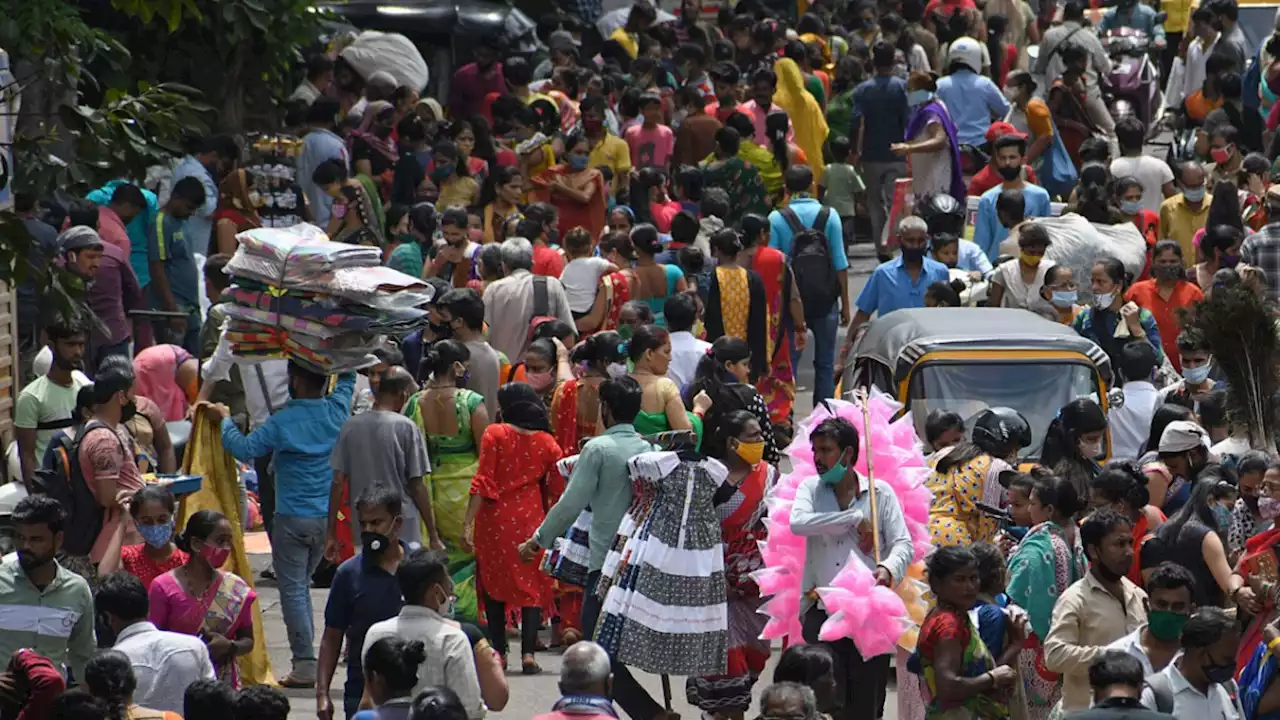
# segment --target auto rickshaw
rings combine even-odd
[[[1034,442],[1023,451],[1023,460],[1038,458],[1048,426],[1063,405],[1082,396],[1097,400],[1104,410],[1121,402],[1116,393],[1107,397],[1112,374],[1108,355],[1093,342],[1076,334],[1071,328],[1026,310],[1001,308],[936,308],[898,310],[871,322],[856,343],[841,379],[841,396],[847,398],[856,389],[874,386],[902,403],[912,413],[918,436],[924,439],[924,424],[930,411],[941,408],[958,412],[970,430],[977,414],[987,407],[1006,406],[1021,412],[1031,425]],[[1110,455],[1109,434],[1104,443]]]

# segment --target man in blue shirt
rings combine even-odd
[[[845,355],[852,346],[858,328],[870,320],[872,315],[878,313],[881,317],[893,311],[905,308],[923,308],[926,289],[934,282],[949,282],[949,271],[947,266],[926,256],[928,241],[928,226],[922,218],[912,216],[903,219],[899,224],[898,234],[902,254],[898,258],[878,266],[857,299],[857,312],[849,328],[841,354]]]
[[[893,144],[902,142],[908,125],[909,109],[905,82],[895,75],[897,48],[882,40],[873,47],[871,56],[876,75],[857,86],[852,97],[852,121],[849,137],[854,140],[856,152],[862,163],[867,190],[872,235],[880,262],[891,260],[891,254],[882,247],[881,239],[891,206],[896,179],[908,176],[906,162],[890,149]]]
[[[297,180],[307,198],[314,225],[326,229],[330,221],[333,198],[312,180],[315,169],[325,162],[331,160],[340,160],[349,171],[350,161],[347,145],[334,131],[340,107],[337,101],[322,96],[314,102],[308,110],[307,123],[309,129],[303,137],[302,150],[297,163]]]
[[[972,38],[962,37],[953,42],[948,53],[946,69],[949,74],[937,81],[937,97],[944,102],[957,129],[957,139],[962,144],[981,146],[985,143],[985,134],[994,119],[1004,118],[1009,113],[1010,105],[1000,88],[989,78],[981,74],[982,57],[980,44]]]
[[[838,320],[836,304],[826,308],[805,307],[805,324],[814,332],[814,403],[832,397],[835,388],[834,365],[838,324],[847,325],[851,318],[851,306],[848,293],[847,260],[841,220],[837,212],[829,211],[825,229],[830,260],[836,273],[840,296]],[[788,200],[786,206],[806,229],[812,227],[824,206],[809,194],[813,183],[813,173],[807,165],[792,165],[785,173],[785,186]],[[771,234],[769,246],[791,256],[793,232],[791,225],[780,211],[774,210],[769,216]],[[793,346],[792,352],[797,368],[799,364],[798,349]]]
[[[983,193],[980,199],[973,237],[973,241],[986,255],[994,263],[998,256],[1001,242],[1008,237],[1010,229],[1028,217],[1048,217],[1051,213],[1051,201],[1047,190],[1023,180],[1021,170],[1025,162],[1026,138],[1020,134],[1005,134],[994,141],[994,167],[1003,180],[1001,184]],[[1017,193],[1020,202],[1014,202],[1010,205],[1011,211],[1002,217],[998,212],[1006,201],[1000,200],[1003,193]],[[1002,205],[998,209],[998,199]]]
[[[326,533],[329,493],[332,476],[329,461],[340,430],[349,416],[355,381],[355,372],[341,374],[332,393],[325,395],[328,377],[314,372],[291,360],[288,368],[290,401],[247,437],[239,431],[225,406],[217,406],[223,417],[221,428],[223,446],[243,463],[273,452],[276,466],[276,513],[270,534],[273,566],[278,580],[283,615],[293,658],[292,673],[279,681],[283,687],[308,688],[315,686],[316,656],[313,641],[313,610],[310,592],[311,576],[322,559]]]
[[[1104,15],[1098,25],[1098,34],[1101,35],[1112,28],[1127,27],[1142,31],[1156,48],[1163,49],[1166,43],[1165,30],[1162,22],[1156,22],[1157,12],[1152,7],[1134,0],[1119,0],[1118,4]]]
[[[345,638],[349,648],[363,648],[366,633],[372,624],[397,616],[404,605],[395,572],[410,549],[398,540],[404,522],[401,493],[394,487],[374,484],[368,487],[357,499],[355,505],[361,531],[362,552],[343,562],[336,571],[325,607],[325,626],[320,643],[318,675],[316,685],[317,717],[331,720],[334,713],[329,691]],[[357,712],[364,689],[361,652],[349,653],[343,697],[346,718]]]
[[[147,247],[151,278],[150,293],[152,309],[185,313],[186,317],[179,317],[155,322],[157,342],[179,345],[194,355],[199,355],[199,336],[201,325],[199,276],[193,251],[186,237],[190,230],[188,222],[206,201],[205,188],[197,178],[189,177],[176,182],[164,209],[156,215],[152,224],[147,230]]]
[[[234,166],[240,156],[240,147],[232,137],[225,135],[216,135],[203,140],[196,154],[185,156],[175,169],[173,175],[174,188],[183,178],[194,177],[201,181],[205,191],[205,201],[190,218],[185,234],[185,239],[192,256],[196,254],[210,255],[209,246],[213,233],[213,215],[217,208],[218,198],[218,183]]]

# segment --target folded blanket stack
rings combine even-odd
[[[326,375],[376,365],[377,359],[370,353],[389,337],[402,337],[428,324],[427,312],[422,306],[431,299],[431,287],[411,276],[382,266],[380,249],[333,242],[313,225],[302,224],[287,228],[259,228],[238,234],[239,247],[225,268],[233,283],[222,297],[229,320],[226,331],[233,355],[249,360],[287,357]]]

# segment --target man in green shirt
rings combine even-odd
[[[56,559],[63,539],[64,512],[58,501],[43,495],[32,495],[19,502],[12,515],[15,532],[16,560],[10,557],[0,563],[0,605],[7,609],[0,617],[0,657],[8,658],[18,649],[29,648],[49,659],[57,666],[66,666],[76,680],[83,681],[85,665],[96,649],[93,602],[88,582],[80,576],[61,566]]]
[[[23,483],[30,493],[36,470],[42,466],[46,448],[54,434],[75,424],[74,413],[78,391],[82,386],[92,384],[81,371],[87,339],[87,334],[82,327],[59,323],[46,326],[45,331],[53,357],[49,371],[23,387],[15,407],[14,423]]]

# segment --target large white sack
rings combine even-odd
[[[428,67],[419,50],[408,38],[399,34],[374,31],[364,31],[347,47],[341,52],[341,56],[364,78],[379,70],[389,72],[397,81],[398,85],[412,87],[420,91],[426,88],[429,78]]]
[[[1121,261],[1128,273],[1135,278],[1141,274],[1146,262],[1146,241],[1135,225],[1127,222],[1116,225],[1093,224],[1075,212],[1056,217],[1028,219],[1047,229],[1051,244],[1044,257],[1054,263],[1071,267],[1083,299],[1092,297],[1089,279],[1093,264],[1098,258],[1113,257]],[[1019,250],[1011,239],[1001,246],[1001,253],[1016,256]]]

